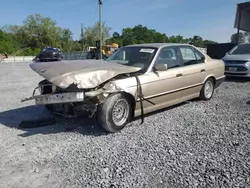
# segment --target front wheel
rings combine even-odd
[[[200,93],[200,97],[199,98],[203,100],[210,100],[212,98],[214,91],[214,86],[215,84],[213,79],[212,78],[208,78],[205,82],[202,88]]]
[[[106,101],[102,104],[99,106],[98,113],[98,124],[103,127],[106,131],[111,132],[116,132],[121,130],[130,122],[132,114],[132,108],[130,104],[129,100],[127,97],[120,93],[116,94],[114,94],[108,97]]]

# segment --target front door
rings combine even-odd
[[[153,111],[170,106],[177,103],[181,101],[181,93],[184,86],[183,72],[183,68],[181,64],[178,48],[173,46],[169,46],[171,47],[166,47],[161,50],[156,60],[154,68],[157,64],[161,64],[162,66],[167,65],[167,70],[152,70],[152,72],[140,76],[139,79],[141,80],[143,95],[147,99],[143,104],[145,113]],[[140,114],[139,109],[139,103],[137,103],[136,112]]]

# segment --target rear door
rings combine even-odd
[[[180,53],[183,66],[183,78],[185,85],[185,87],[183,91],[183,99],[186,100],[197,96],[202,88],[203,82],[206,76],[206,72],[205,57],[203,54],[191,46],[186,46],[182,45],[184,46],[179,46]]]

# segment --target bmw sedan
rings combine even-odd
[[[214,89],[219,86],[224,79],[225,66],[222,60],[216,60],[211,58],[193,46],[186,44],[153,43],[151,44],[142,44],[126,46],[117,51],[106,60],[89,60],[63,61],[59,64],[55,62],[47,63],[31,63],[29,67],[44,78],[35,89],[32,96],[21,101],[35,100],[35,103],[45,105],[50,112],[54,112],[64,115],[77,116],[81,110],[89,112],[90,117],[96,117],[99,125],[109,132],[115,132],[120,130],[135,117],[140,116],[143,124],[144,118],[144,114],[155,111],[195,98],[199,98],[206,101],[210,100],[214,93]],[[34,95],[39,87],[40,94]]]

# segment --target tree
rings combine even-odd
[[[119,33],[115,32],[114,32],[112,36],[114,36],[106,40],[106,42],[107,44],[114,43],[118,44],[120,47],[123,46],[123,40]]]
[[[231,38],[231,42],[235,44],[237,44],[237,42],[240,44],[245,42],[245,33],[241,32],[239,32],[239,41],[238,38],[238,34],[237,33],[233,34],[232,34]]]
[[[37,55],[41,49],[47,46],[51,46],[61,48],[61,50],[65,52],[76,51],[80,51],[87,46],[95,46],[97,40],[99,40],[99,22],[97,22],[91,27],[86,27],[82,29],[79,42],[72,39],[73,34],[70,29],[58,27],[55,21],[48,17],[44,17],[39,14],[33,14],[35,15],[30,15],[24,20],[22,25],[13,25],[5,26],[0,32],[0,52],[14,53],[18,52],[19,55]],[[217,42],[209,40],[203,40],[201,36],[196,35],[190,38],[186,38],[180,35],[168,37],[165,33],[161,33],[155,30],[139,24],[131,28],[127,27],[122,29],[121,33],[114,32],[111,38],[109,33],[111,29],[102,21],[102,43],[117,43],[120,47],[132,44],[151,43],[186,43],[193,42],[194,45],[198,47],[204,47],[208,44]],[[241,38],[248,39],[249,41],[249,33],[242,35],[241,33]],[[235,41],[235,33],[231,38]]]
[[[120,38],[120,34],[118,32],[114,32],[112,36],[114,39],[119,39]]]
[[[30,15],[23,21],[23,25],[19,26],[15,25],[11,25],[3,27],[3,31],[9,38],[9,43],[12,43],[12,46],[15,46],[15,49],[7,50],[10,53],[20,50],[23,51],[18,55],[37,55],[41,49],[47,46],[51,46],[60,48],[64,51],[68,52],[74,49],[79,49],[79,42],[74,42],[72,38],[72,33],[69,28],[64,29],[57,26],[55,21],[48,17],[43,17],[39,14],[33,14],[35,15]],[[28,50],[22,50],[20,49],[27,49]]]
[[[62,32],[61,41],[61,45],[64,51],[67,52],[71,51],[71,50],[73,46],[73,41],[72,37],[73,33],[69,30],[71,29],[63,29]]]
[[[115,31],[112,36],[108,41],[109,42],[114,42],[119,44],[119,46],[125,45],[124,46],[132,44],[151,43],[163,43],[167,42],[168,43],[186,43],[193,42],[194,45],[198,47],[206,47],[206,45],[212,43],[216,43],[216,42],[209,40],[203,40],[202,37],[195,35],[194,37],[190,38],[184,38],[184,37],[180,35],[167,37],[165,33],[160,33],[153,29],[149,29],[146,27],[139,24],[139,25],[136,26],[132,28],[126,28],[122,29],[122,31],[121,35]]]
[[[84,37],[80,40],[84,40],[83,41],[86,46],[95,46],[95,41],[99,40],[99,22],[97,22],[91,27],[85,27],[83,31],[82,37]],[[111,28],[105,25],[104,21],[102,24],[102,44],[106,43],[105,42],[110,36],[109,31],[110,33]]]
[[[35,45],[36,47],[38,46],[42,48],[46,46],[48,46],[61,47],[60,42],[62,30],[61,28],[57,27],[56,22],[51,19],[52,18],[47,17],[43,17],[39,14],[34,14],[36,15],[29,15],[24,22],[23,29],[26,34],[29,38],[27,42],[31,45]]]
[[[11,52],[15,51],[15,45],[12,41],[10,37],[10,36],[7,35],[4,31],[0,30],[0,53],[13,53]]]
[[[192,40],[192,41],[194,45],[194,46],[201,47],[205,47],[203,45],[203,41],[202,37],[195,35]]]
[[[245,32],[245,36],[246,42],[250,42],[250,32]]]

